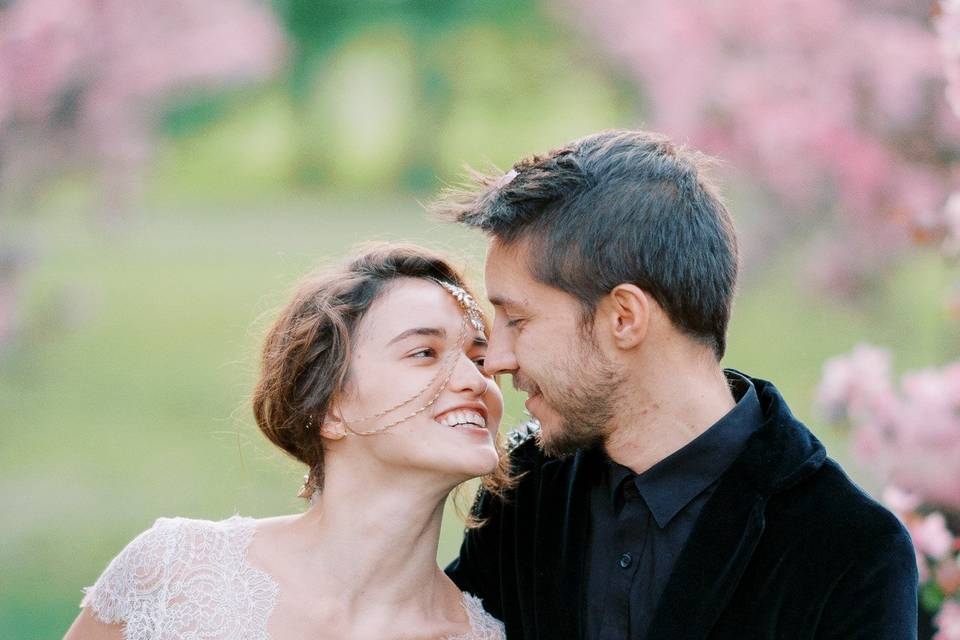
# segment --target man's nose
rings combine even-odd
[[[484,369],[487,374],[492,376],[507,373],[512,373],[519,368],[516,359],[512,337],[506,328],[495,326],[492,330],[484,360]]]

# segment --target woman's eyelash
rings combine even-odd
[[[436,357],[437,354],[435,349],[431,348],[422,348],[410,353],[408,357],[419,358],[431,358]],[[484,366],[485,356],[480,356],[471,359],[477,366],[481,368]]]

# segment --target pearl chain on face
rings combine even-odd
[[[472,326],[481,336],[485,335],[482,311],[471,295],[461,287],[452,283],[435,279],[430,280],[445,289],[457,302],[463,313],[463,319],[456,345],[444,358],[443,365],[436,375],[414,394],[408,398],[388,408],[361,419],[344,420],[343,424],[347,431],[345,435],[359,435],[363,436],[379,434],[419,415],[435,404],[448,384],[456,366],[456,360],[467,337],[468,327]],[[434,395],[421,407],[387,424],[368,430],[356,430],[350,424],[360,424],[381,418],[409,404],[427,392],[442,376],[442,381]],[[482,394],[486,392],[488,383],[486,379]]]
[[[475,331],[485,338],[485,329],[482,310],[471,295],[461,287],[455,284],[431,278],[430,280],[440,286],[453,296],[463,312],[460,330],[455,348],[445,356],[441,369],[420,389],[413,395],[405,400],[375,414],[358,420],[343,421],[346,431],[345,435],[367,436],[380,434],[418,415],[434,405],[448,384],[456,366],[456,360],[467,337],[468,329],[471,325]],[[430,389],[442,375],[443,379],[437,391],[423,406],[400,418],[380,427],[365,431],[354,430],[349,423],[357,424],[380,418],[412,402]],[[306,474],[297,497],[307,498],[312,502],[319,496],[319,490],[311,474]],[[485,379],[480,395],[484,395],[488,391],[489,381]],[[314,424],[313,416],[309,416],[306,429],[310,429]]]

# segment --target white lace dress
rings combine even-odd
[[[280,594],[278,586],[268,573],[253,567],[246,561],[246,551],[255,531],[255,519],[238,516],[217,522],[179,518],[161,518],[149,529],[130,542],[110,564],[92,587],[88,587],[80,606],[89,608],[105,623],[125,623],[125,640],[269,640],[267,622]],[[472,627],[469,633],[447,640],[503,640],[505,636],[502,624],[484,611],[480,600],[465,593],[463,604]]]

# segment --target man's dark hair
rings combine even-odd
[[[505,176],[474,175],[474,188],[448,191],[432,208],[437,216],[479,228],[507,247],[525,241],[528,263],[534,279],[575,296],[584,309],[584,320],[591,320],[600,299],[621,283],[632,283],[651,295],[679,329],[711,346],[719,360],[723,356],[738,267],[737,244],[731,217],[704,171],[711,162],[706,156],[673,144],[666,136],[640,131],[612,130],[585,137],[543,155],[522,159]]]

